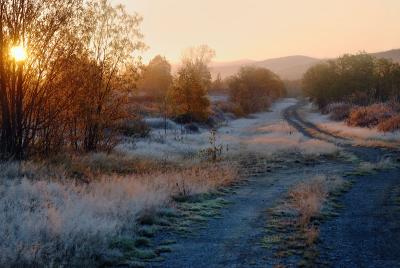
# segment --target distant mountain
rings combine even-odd
[[[231,75],[235,74],[241,67],[247,65],[267,68],[279,75],[282,79],[289,80],[294,80],[301,79],[304,73],[312,66],[325,60],[306,56],[297,55],[293,56],[269,59],[261,61],[255,61],[247,60],[230,62],[222,63],[214,63],[210,65],[211,74],[215,78],[219,73],[224,78]],[[392,59],[394,61],[400,63],[400,49],[395,49],[387,51],[374,53],[370,55],[380,58]]]
[[[297,55],[298,56],[291,56],[279,58],[271,59],[263,61],[258,62],[254,65],[261,67],[269,69],[279,75],[283,79],[293,80],[300,79],[307,70],[312,66],[321,61],[320,59],[305,56],[301,56]]]
[[[252,64],[256,62],[258,62],[254,60],[245,59],[241,60],[226,62],[212,62],[210,65],[210,67],[220,67],[236,65],[243,65]]]
[[[400,49],[392,49],[392,50],[381,52],[373,53],[369,53],[373,56],[379,58],[391,59],[392,60],[395,62],[396,62],[400,63]]]
[[[261,61],[238,61],[229,63],[225,63],[211,64],[210,69],[213,77],[216,77],[219,72],[223,78],[234,74],[243,66],[254,66],[267,68],[276,73],[283,79],[290,79],[292,80],[301,78],[304,73],[307,69],[321,60],[315,58],[304,56],[297,55],[293,56],[269,59]]]

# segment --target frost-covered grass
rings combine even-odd
[[[266,154],[287,153],[295,152],[304,155],[319,155],[336,153],[339,149],[333,144],[319,140],[307,138],[289,126],[286,122],[283,122],[258,129],[258,133],[246,141],[247,146],[246,150],[253,152],[257,152]]]
[[[386,159],[382,159],[377,162],[361,162],[357,168],[356,170],[357,172],[358,173],[362,175],[376,172],[381,170],[385,170],[389,169],[394,168],[397,166],[399,166],[390,158],[384,158]]]
[[[217,144],[222,144],[226,155],[237,155],[249,152],[253,153],[256,152],[269,155],[291,152],[297,152],[303,154],[328,154],[336,152],[338,150],[334,145],[321,141],[307,138],[286,123],[282,117],[282,113],[284,109],[296,103],[296,99],[284,99],[274,103],[271,108],[271,111],[254,114],[248,117],[231,120],[217,130]],[[208,129],[200,128],[199,133],[186,133],[182,131],[180,126],[172,123],[168,123],[169,127],[165,136],[164,130],[159,128],[153,128],[150,139],[142,139],[135,142],[128,140],[117,146],[117,150],[132,155],[150,157],[161,159],[177,161],[183,158],[196,156],[198,152],[208,147],[210,134]]]
[[[105,175],[87,184],[77,183],[70,180],[56,179],[52,175],[46,176],[42,179],[27,179],[26,174],[37,169],[33,163],[10,163],[1,166],[0,183],[0,267],[45,267],[52,266],[61,267],[96,266],[105,255],[114,254],[118,256],[119,252],[110,250],[110,243],[115,237],[124,236],[132,237],[135,233],[137,219],[143,212],[154,211],[163,206],[168,206],[173,196],[191,195],[206,192],[217,187],[231,183],[235,179],[236,174],[233,168],[225,164],[215,165],[200,165],[174,170],[164,173],[159,172],[143,175]]]
[[[349,126],[344,122],[339,122],[329,119],[329,115],[322,115],[315,109],[310,105],[303,110],[303,114],[305,118],[319,127],[328,131],[336,134],[340,136],[351,138],[356,140],[356,142],[365,142],[373,144],[375,142],[383,141],[386,142],[398,142],[400,138],[400,131],[392,132],[388,133],[380,132],[376,127],[372,128],[368,128],[356,127]]]
[[[223,161],[217,164],[203,163],[197,157],[200,151],[210,147],[210,130],[201,127],[198,133],[183,132],[182,127],[171,121],[167,121],[167,133],[164,135],[164,123],[162,118],[150,118],[146,120],[153,129],[150,138],[140,139],[134,142],[128,138],[118,145],[115,152],[110,154],[98,153],[79,156],[59,156],[43,163],[25,162],[20,163],[12,162],[0,165],[0,267],[15,266],[97,266],[104,256],[112,254],[122,254],[116,249],[110,251],[110,243],[117,237],[134,237],[137,227],[136,222],[143,214],[158,210],[176,200],[189,196],[208,192],[216,188],[227,185],[237,178],[234,166]],[[223,145],[224,154],[231,156],[242,156],[248,153],[258,153],[268,155],[291,152],[316,155],[336,152],[337,148],[331,144],[304,137],[284,121],[281,114],[285,108],[297,102],[293,99],[285,99],[275,103],[269,112],[259,113],[247,118],[232,120],[219,128],[214,145]],[[165,164],[169,168],[161,168]]]

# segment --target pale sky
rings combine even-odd
[[[260,60],[275,57],[294,55],[305,55],[323,58],[339,56],[344,53],[354,53],[360,51],[374,52],[396,48],[400,48],[400,0],[113,0],[114,3],[123,3],[130,12],[136,11],[143,16],[144,20],[141,28],[145,37],[144,41],[149,47],[144,56],[145,61],[158,54],[165,55],[171,62],[178,62],[184,48],[197,45],[206,44],[216,50],[216,61],[228,61],[244,59]]]

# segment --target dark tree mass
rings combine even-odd
[[[305,74],[303,80],[303,89],[306,95],[318,104],[321,108],[333,102],[349,102],[355,104],[365,105],[375,102],[381,102],[391,100],[399,100],[400,94],[400,65],[389,60],[385,59],[377,59],[365,53],[355,55],[345,55],[337,59],[322,63],[310,68]]]
[[[285,88],[283,83],[278,76],[269,70],[264,68],[252,67],[242,67],[236,75],[230,78],[229,84],[231,101],[237,104],[240,110],[240,113],[247,114],[261,111],[264,109],[268,108],[271,103],[278,98],[284,96],[285,92]]]

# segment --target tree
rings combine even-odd
[[[333,98],[328,96],[333,90],[330,89],[334,87],[335,82],[338,78],[337,79],[337,74],[333,71],[335,67],[334,66],[334,62],[331,61],[327,63],[321,63],[316,65],[312,67],[304,74],[302,82],[302,87],[304,92],[306,96],[310,97],[320,108],[325,107],[328,103],[328,99]]]
[[[139,88],[145,92],[149,95],[154,97],[158,100],[163,100],[166,95],[167,91],[170,87],[172,83],[171,66],[168,61],[163,57],[158,55],[153,58],[145,68],[143,72],[142,76],[139,82]]]
[[[376,91],[375,99],[381,102],[388,99],[392,99],[398,101],[400,100],[400,65],[389,60],[385,59],[378,59],[375,63],[374,76]]]
[[[132,16],[126,13],[122,6],[113,7],[105,0],[16,0],[0,2],[0,97],[1,119],[0,153],[3,158],[23,158],[32,153],[46,154],[59,151],[61,147],[70,144],[76,149],[95,150],[110,137],[105,130],[110,130],[115,121],[126,116],[123,111],[126,94],[122,89],[121,80],[122,75],[129,66],[134,66],[132,54],[144,45],[140,42],[141,36],[138,28],[141,18],[136,14]],[[20,57],[13,57],[11,53],[16,47]],[[26,49],[27,58],[22,57]]]
[[[183,68],[190,66],[195,69],[199,76],[200,76],[201,82],[207,91],[210,87],[212,78],[208,66],[211,61],[215,56],[215,51],[206,45],[202,45],[197,47],[191,47],[187,49],[183,52],[182,60],[182,64]]]
[[[217,77],[212,82],[209,91],[212,92],[218,93],[222,93],[226,92],[227,88],[226,81],[222,80],[220,73],[218,73]]]
[[[204,122],[208,119],[210,102],[207,96],[207,91],[204,85],[204,81],[202,79],[202,75],[196,67],[192,65],[187,65],[178,71],[178,76],[175,80],[169,94],[169,97],[172,104],[173,114],[176,116],[186,118],[184,121],[197,121]]]
[[[250,67],[242,67],[236,75],[230,78],[229,82],[230,96],[231,101],[237,104],[241,110],[241,113],[246,114],[258,112],[266,108],[276,99],[284,95],[285,91],[283,83],[278,76],[269,70],[264,68],[254,67],[248,66]]]
[[[14,157],[20,159],[25,156],[35,143],[40,142],[39,132],[49,127],[68,104],[63,97],[60,101],[60,95],[52,83],[64,69],[65,59],[74,54],[79,48],[78,39],[75,38],[77,30],[74,19],[80,14],[81,0],[20,0],[18,1],[0,1],[0,88],[1,124],[0,151],[2,156],[6,158]],[[10,55],[10,49],[19,45],[21,54],[25,48],[28,54],[26,59],[20,60]]]
[[[142,76],[139,82],[139,88],[144,91],[148,95],[154,97],[158,104],[160,112],[164,118],[164,127],[165,135],[167,132],[167,112],[168,106],[167,97],[167,93],[172,84],[171,66],[169,62],[163,56],[158,55],[153,58],[145,68],[143,72]]]
[[[361,53],[356,55],[345,55],[334,60],[319,64],[310,68],[303,77],[302,85],[304,93],[308,96],[322,108],[333,102],[348,102],[360,105],[366,105],[375,102],[386,101],[390,99],[398,99],[400,87],[400,65],[384,59],[379,60],[365,53]]]
[[[144,45],[141,41],[142,35],[138,29],[143,18],[136,14],[130,16],[122,5],[112,7],[107,0],[95,0],[88,3],[87,14],[87,30],[84,37],[89,58],[97,67],[97,72],[98,76],[89,87],[85,91],[87,100],[82,111],[84,115],[83,119],[84,149],[87,151],[97,150],[99,146],[106,145],[102,141],[108,142],[102,138],[107,128],[114,122],[125,117],[121,113],[121,103],[126,98],[126,94],[118,89],[118,80],[122,73],[121,70],[126,69],[133,61],[133,53],[138,50],[142,49]]]
[[[172,104],[172,109],[175,116],[186,117],[190,122],[191,120],[204,122],[208,119],[210,102],[207,96],[207,92],[211,84],[211,76],[208,65],[215,54],[215,52],[207,46],[204,45],[199,47],[187,49],[184,53],[182,60],[182,65],[178,72],[178,74],[174,81],[174,83],[169,92],[169,98]]]

